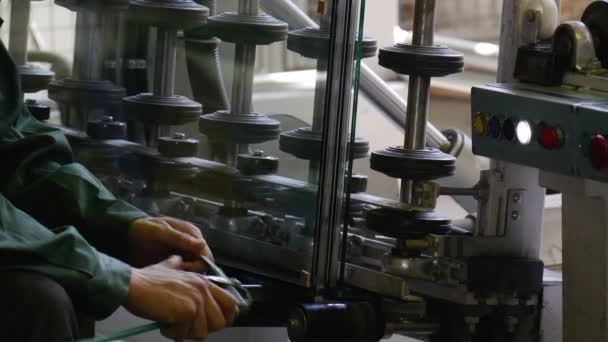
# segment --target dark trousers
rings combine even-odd
[[[62,286],[50,278],[36,273],[15,271],[0,272],[0,340],[10,342],[14,341],[25,342],[43,341],[54,342],[72,341],[81,337],[79,323],[72,301]],[[90,324],[83,330],[90,330]],[[84,334],[89,335],[90,331]]]

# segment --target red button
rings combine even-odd
[[[541,137],[540,142],[543,147],[550,150],[558,148],[561,144],[561,135],[558,129],[550,127],[543,127],[541,130]]]
[[[608,141],[601,135],[595,135],[591,140],[589,149],[589,153],[591,161],[593,167],[600,170],[604,170],[608,168]]]

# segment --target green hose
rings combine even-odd
[[[124,330],[115,334],[110,336],[98,337],[87,339],[82,339],[77,342],[108,342],[117,340],[150,332],[155,330],[159,330],[162,326],[158,323],[152,323]]]

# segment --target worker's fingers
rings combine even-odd
[[[203,273],[207,271],[208,269],[207,265],[204,262],[200,261],[191,261],[186,262],[181,263],[181,269],[188,272],[199,273]]]
[[[193,322],[192,323],[190,332],[188,334],[188,338],[198,340],[203,340],[207,337],[209,332],[207,319],[208,320],[206,308],[205,309],[206,304],[202,302],[199,306],[197,314]]]
[[[202,234],[199,228],[188,222],[174,218],[168,217],[163,217],[162,219],[176,229],[191,236],[199,239],[203,238]]]
[[[161,263],[163,265],[171,269],[181,269],[183,268],[182,264],[183,264],[182,258],[179,256],[175,255],[170,257]]]
[[[188,336],[190,329],[191,322],[186,322],[184,323],[172,325],[167,328],[161,329],[161,334],[166,337],[175,341],[178,342],[184,341]]]
[[[188,235],[194,238],[195,240],[202,241],[203,245],[201,253],[197,253],[197,255],[202,255],[214,258],[210,248],[207,243],[204,239],[202,234],[199,228],[192,224],[188,222],[181,220],[173,218],[168,217],[164,217],[163,220],[176,230]]]
[[[234,297],[224,290],[218,286],[210,282],[209,289],[211,294],[221,309],[222,310],[226,325],[232,325],[238,313],[238,309],[236,305],[236,301]]]
[[[202,239],[196,238],[192,236],[175,229],[167,223],[165,223],[166,226],[162,230],[162,239],[170,248],[180,252],[184,254],[189,254],[197,256],[200,255],[204,255],[205,251],[210,250],[206,242]]]
[[[207,318],[207,323],[208,331],[211,332],[222,330],[226,327],[226,320],[224,314],[222,310],[216,301],[208,287],[206,289],[206,294],[207,302],[205,303],[205,307]]]

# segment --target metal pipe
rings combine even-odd
[[[154,70],[153,94],[159,96],[168,97],[173,96],[174,90],[176,56],[177,38],[177,31],[159,28],[157,30],[157,41]]]
[[[406,104],[402,97],[393,90],[368,66],[362,62],[361,69],[360,89],[368,98],[373,103],[382,111],[386,114],[391,121],[398,127],[402,127],[405,120]],[[293,30],[308,27],[319,27],[316,23],[294,3],[289,0],[261,0],[261,5],[265,12],[286,22],[290,25],[290,30]],[[427,122],[426,137],[428,146],[439,148],[445,147],[450,145],[449,140],[432,124]]]
[[[28,38],[30,17],[30,11],[31,7],[30,0],[13,0],[11,3],[11,19],[10,30],[9,51],[12,58],[16,65],[24,65],[27,61]]]

